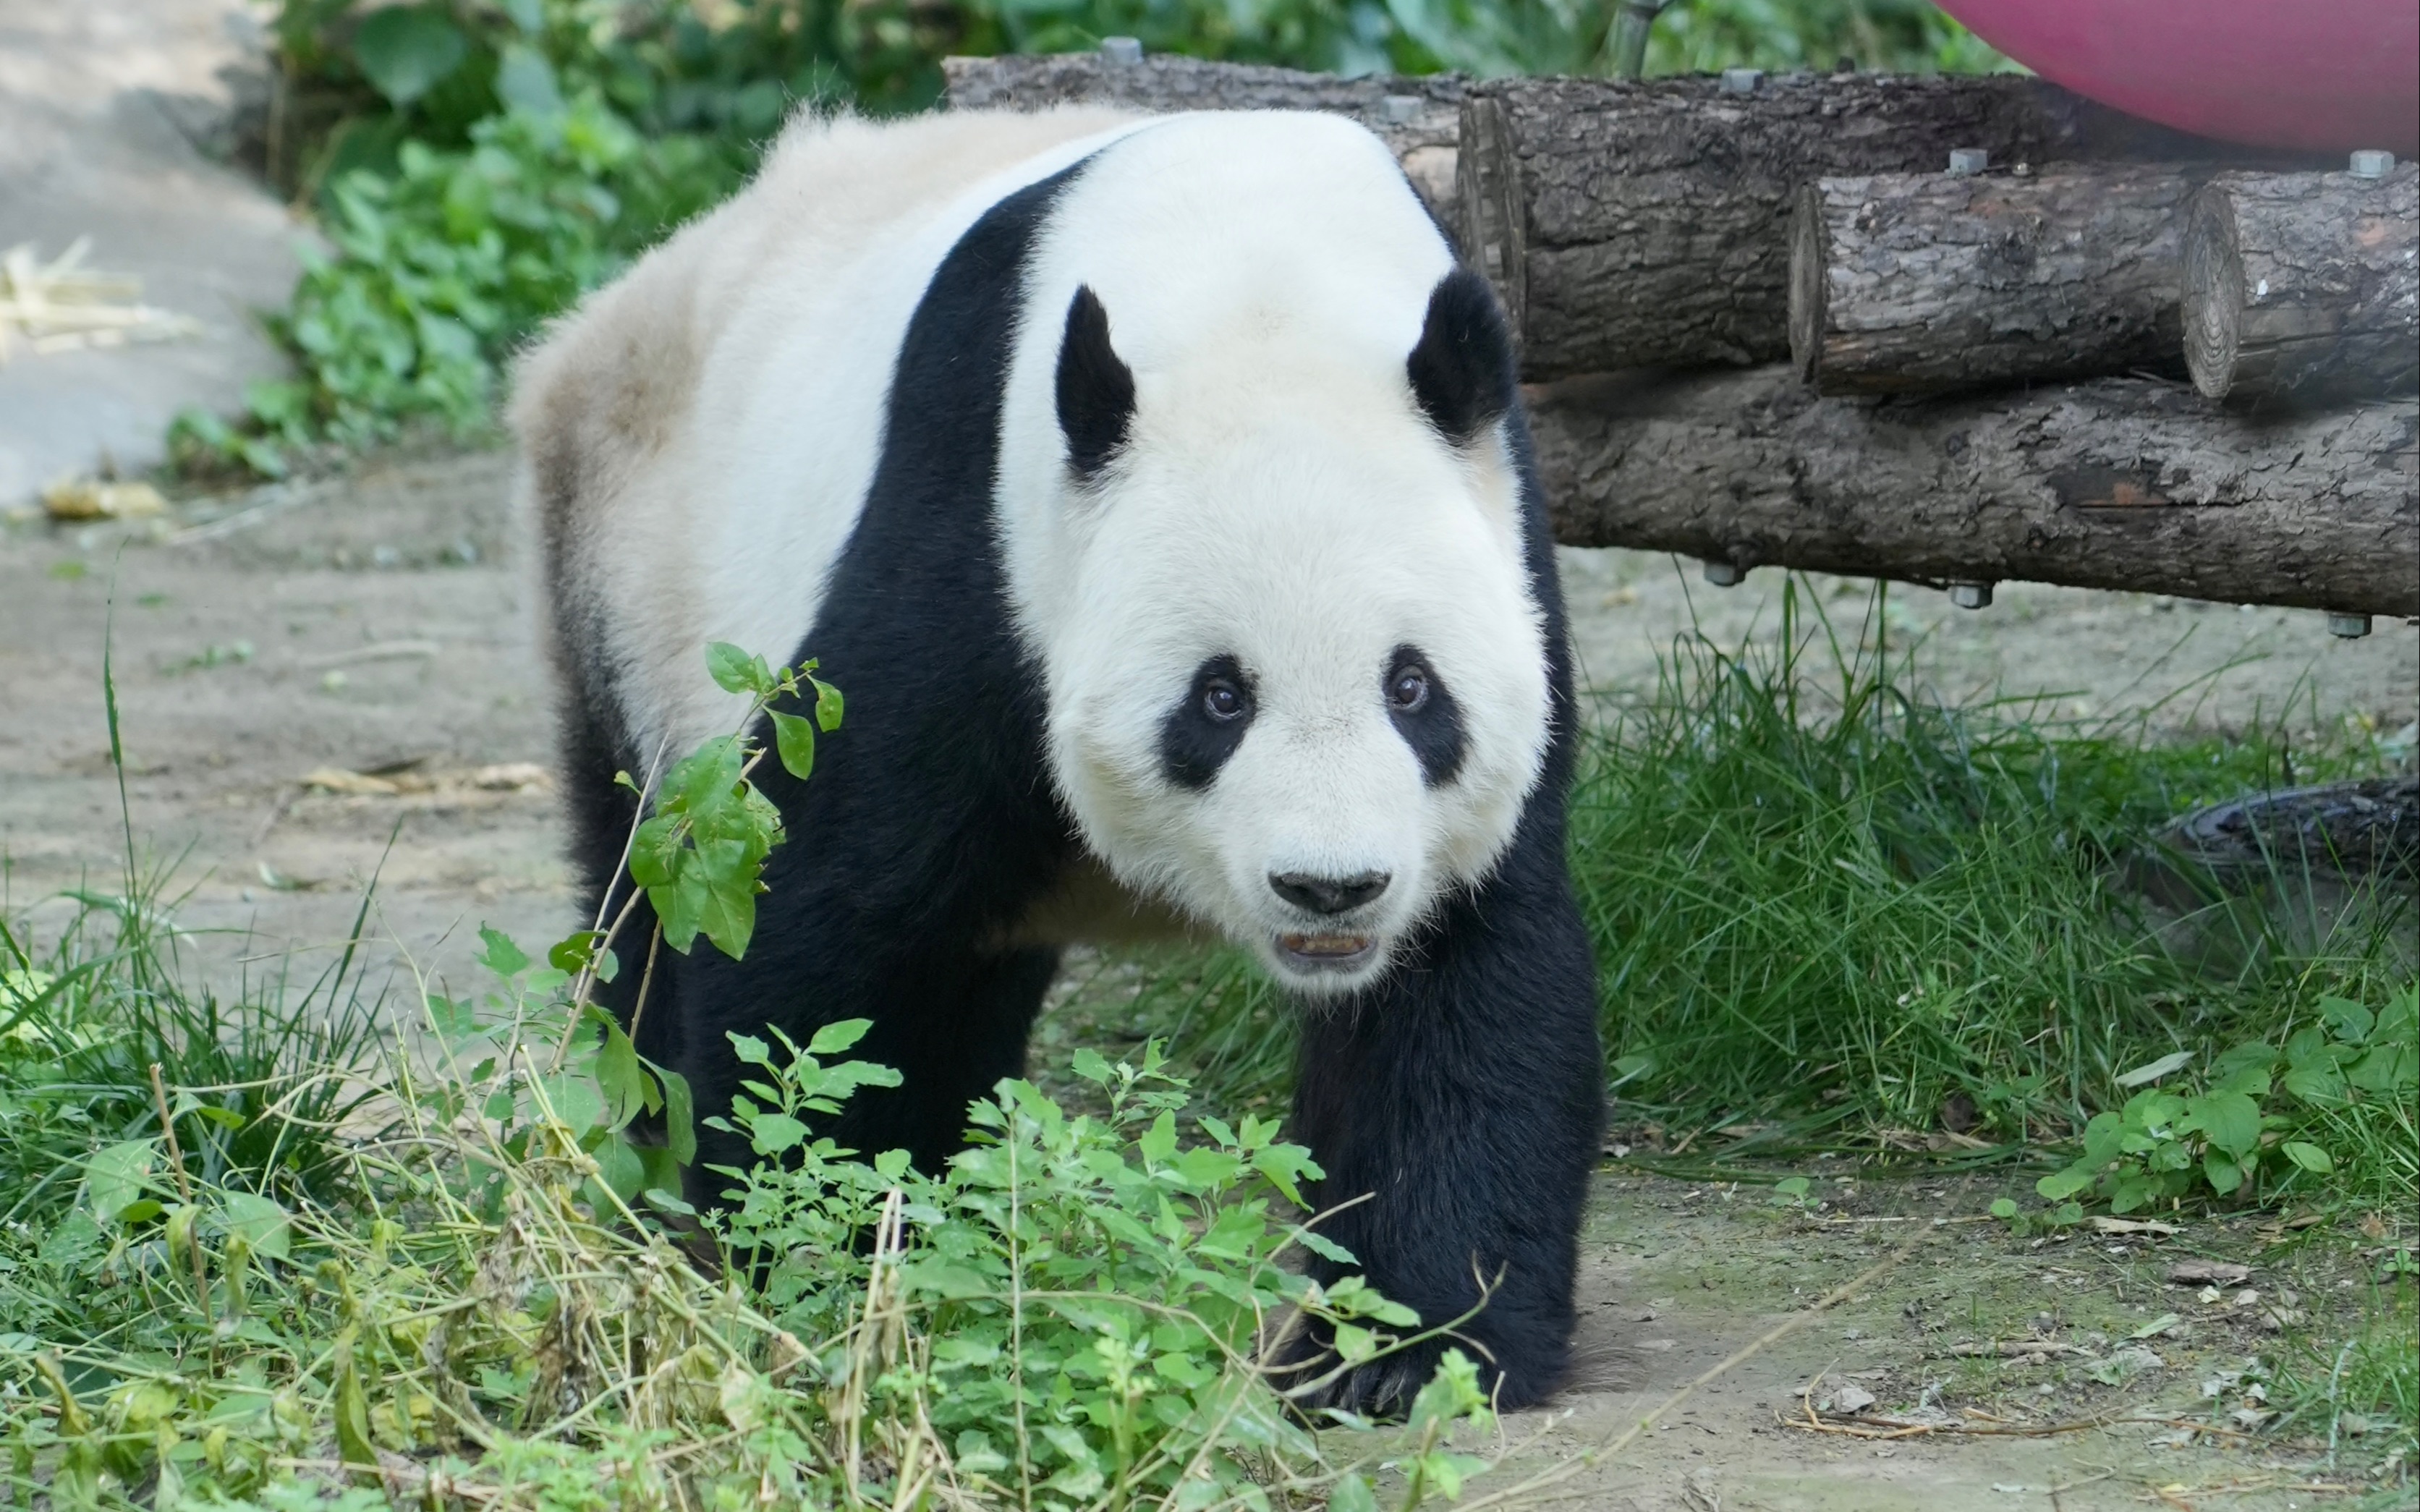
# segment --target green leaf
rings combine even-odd
[[[1612,1063],[1613,1079],[1607,1084],[1608,1090],[1619,1088],[1631,1081],[1652,1073],[1657,1067],[1653,1057],[1643,1053],[1624,1055]]]
[[[1993,1200],[1988,1211],[1993,1217],[2005,1220],[2016,1217],[2020,1211],[2019,1205],[2013,1200],[2005,1196]]]
[[[2188,1064],[2194,1057],[2194,1051],[2180,1050],[2118,1075],[2114,1079],[2118,1087],[2132,1088],[2153,1083]]]
[[[479,933],[487,948],[478,963],[498,977],[508,978],[528,968],[530,959],[508,936],[491,928],[482,925]]]
[[[682,1165],[693,1165],[696,1157],[696,1144],[693,1096],[684,1074],[650,1065],[658,1078],[664,1097],[666,1142],[674,1159]]]
[[[2339,996],[2322,995],[2318,1002],[2318,1016],[2338,1041],[2356,1045],[2365,1042],[2375,1025],[2375,1017],[2365,1005]]]
[[[2346,1075],[2350,1085],[2374,1093],[2410,1092],[2420,1081],[2420,1049],[2410,1042],[2391,1042],[2382,1039],[2372,1045],[2350,1069]]]
[[[768,1043],[756,1037],[736,1032],[727,1035],[737,1057],[745,1063],[776,1069]]]
[[[567,1072],[543,1078],[544,1092],[557,1120],[576,1134],[587,1132],[604,1121],[605,1105],[595,1081],[586,1074]]]
[[[225,1195],[220,1202],[219,1224],[228,1236],[243,1238],[254,1254],[282,1260],[289,1258],[291,1217],[279,1202],[264,1196],[233,1191]]]
[[[2125,1121],[2119,1113],[2105,1111],[2095,1115],[2088,1120],[2083,1137],[2084,1154],[2077,1163],[2078,1167],[2095,1171],[2120,1153]]]
[[[763,696],[770,691],[772,683],[770,671],[760,659],[732,643],[718,641],[707,646],[706,656],[709,672],[716,685],[726,692],[737,694],[746,693]]]
[[[641,1151],[623,1134],[618,1132],[607,1134],[589,1154],[597,1162],[599,1181],[626,1203],[636,1199],[646,1183],[647,1169]]]
[[[2281,1153],[2295,1165],[2315,1175],[2329,1175],[2335,1171],[2335,1164],[2331,1156],[2321,1148],[2304,1141],[2286,1140],[2278,1147]]]
[[[633,1044],[619,1026],[601,1011],[590,1010],[604,1025],[604,1040],[592,1068],[598,1089],[602,1093],[612,1126],[617,1129],[627,1125],[646,1107],[651,1088]]]
[[[814,767],[815,730],[814,724],[805,717],[778,711],[768,711],[775,732],[777,752],[783,767],[801,781],[810,779]]]
[[[1291,1237],[1310,1252],[1337,1264],[1349,1265],[1357,1263],[1357,1258],[1350,1250],[1311,1228],[1298,1226],[1289,1229]]]
[[[679,1164],[669,1149],[663,1146],[633,1145],[632,1149],[642,1166],[639,1196],[651,1201],[658,1196],[678,1201],[683,1188]]]
[[[2290,1066],[2280,1080],[2284,1089],[2304,1103],[2322,1104],[2342,1103],[2348,1095],[2348,1080],[2343,1071],[2329,1057],[2314,1057]]]
[[[2212,1147],[2239,1160],[2257,1146],[2260,1133],[2260,1116],[2257,1104],[2249,1097],[2240,1092],[2220,1090],[2188,1100],[2184,1121],[2203,1133]]]
[[[947,1300],[966,1300],[988,1296],[996,1289],[987,1278],[968,1266],[938,1259],[914,1262],[902,1268],[902,1279],[912,1291]]]
[[[441,8],[432,5],[393,6],[369,12],[356,32],[353,44],[354,56],[365,79],[397,108],[411,104],[460,66],[470,51],[466,38]]]
[[[2050,1201],[2058,1202],[2073,1196],[2090,1187],[2097,1174],[2097,1166],[2087,1166],[2080,1162],[2065,1170],[2041,1177],[2035,1185],[2038,1195]]]
[[[858,1043],[873,1025],[870,1019],[858,1018],[832,1022],[818,1028],[808,1042],[807,1053],[817,1057],[827,1057],[846,1051]]]
[[[2203,1165],[2204,1174],[2213,1193],[2222,1196],[2232,1194],[2242,1183],[2243,1173],[2242,1167],[2233,1160],[2214,1149],[2205,1151]]]
[[[354,1331],[349,1326],[339,1336],[334,1350],[334,1427],[343,1461],[376,1472],[380,1463],[370,1430],[367,1396],[354,1361]]]
[[[564,101],[552,65],[535,48],[519,42],[506,44],[502,51],[493,86],[498,100],[507,110],[515,110],[540,116],[558,116],[564,112]]]
[[[844,702],[841,689],[818,680],[811,679],[815,691],[814,720],[822,731],[829,733],[840,727],[843,721]]]
[[[158,1148],[153,1139],[120,1142],[95,1152],[85,1163],[85,1190],[86,1210],[104,1226],[119,1221],[146,1195],[148,1175]]]
[[[1373,1357],[1377,1350],[1376,1336],[1371,1330],[1351,1324],[1337,1323],[1333,1331],[1333,1343],[1338,1355],[1348,1364],[1359,1364]]]
[[[799,1120],[786,1115],[769,1112],[757,1114],[748,1124],[752,1149],[759,1156],[774,1156],[783,1154],[803,1143],[807,1135],[806,1126]]]
[[[1136,1147],[1146,1160],[1155,1164],[1164,1163],[1173,1154],[1178,1140],[1173,1112],[1162,1111],[1144,1134],[1136,1140]]]

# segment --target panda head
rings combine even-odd
[[[1047,673],[1053,775],[1087,844],[1129,887],[1159,897],[1257,952],[1282,983],[1313,996],[1348,993],[1380,977],[1444,896],[1484,880],[1510,842],[1544,759],[1550,715],[1543,613],[1525,557],[1521,483],[1506,424],[1517,399],[1511,345],[1491,291],[1451,259],[1423,219],[1411,253],[1369,266],[1312,267],[1240,253],[1189,288],[1160,278],[1087,281],[1027,318],[1050,316],[1046,398],[1052,424],[1035,517],[1006,532],[1026,623]]]

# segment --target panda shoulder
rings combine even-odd
[[[691,223],[550,326],[516,363],[508,418],[522,445],[528,488],[551,540],[560,542],[584,534],[582,523],[692,424],[694,401],[718,344],[770,289],[805,278],[881,242],[981,180],[1055,147],[1133,122],[1134,116],[1100,107],[1065,107],[1035,112],[940,112],[889,121],[802,110],[782,134],[747,189]]]

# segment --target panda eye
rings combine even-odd
[[[1397,668],[1389,676],[1387,691],[1387,697],[1394,712],[1405,714],[1417,712],[1426,704],[1429,697],[1429,682],[1426,670],[1417,663]]]
[[[1241,717],[1247,711],[1246,696],[1235,685],[1223,679],[1215,679],[1205,685],[1200,697],[1204,715],[1217,722],[1229,722]]]

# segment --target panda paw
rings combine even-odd
[[[1434,1375],[1446,1345],[1434,1340],[1339,1371],[1340,1359],[1322,1342],[1303,1340],[1276,1363],[1274,1380],[1295,1408],[1307,1415],[1333,1410],[1378,1422],[1404,1417],[1419,1392]]]

